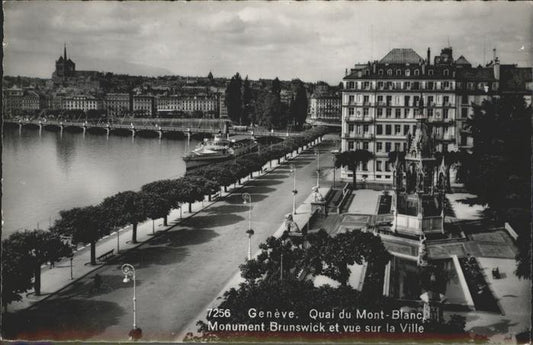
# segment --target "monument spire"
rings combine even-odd
[[[66,42],[64,42],[64,59],[66,62],[67,58],[67,55]]]

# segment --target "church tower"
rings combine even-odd
[[[437,175],[440,171],[435,156],[434,139],[431,133],[431,126],[427,123],[424,113],[424,107],[422,97],[420,97],[419,109],[416,115],[417,122],[414,136],[408,135],[407,151],[403,159],[397,153],[393,174],[393,185],[395,192],[393,203],[393,230],[402,234],[415,237],[423,237],[444,232],[444,189],[437,185]]]
[[[55,81],[62,81],[69,77],[75,76],[75,64],[72,60],[68,59],[67,53],[66,42],[64,45],[64,50],[63,55],[58,58],[55,63],[56,68],[54,74],[53,72],[52,79]]]

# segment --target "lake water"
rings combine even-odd
[[[2,212],[3,219],[2,239],[17,230],[40,228],[47,229],[57,216],[60,210],[99,203],[106,197],[121,191],[138,190],[143,184],[165,178],[175,178],[185,175],[185,165],[181,158],[187,150],[187,140],[179,140],[143,138],[98,135],[92,134],[51,132],[44,130],[39,134],[39,129],[23,129],[20,133],[17,128],[4,128],[3,135],[2,163],[3,177]],[[196,145],[198,141],[191,141],[190,149]]]

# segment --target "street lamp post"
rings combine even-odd
[[[121,268],[124,275],[123,283],[128,283],[133,279],[133,328],[130,332],[130,336],[136,341],[142,335],[141,331],[137,328],[136,319],[136,274],[134,266],[130,264],[123,264]]]
[[[317,176],[317,182],[316,186],[319,187],[320,187],[319,181],[320,173],[320,152],[318,148],[316,148],[315,153],[317,156],[317,172],[316,170]]]
[[[292,163],[290,167],[291,167],[290,171],[293,175],[293,188],[292,192],[293,196],[293,206],[292,211],[293,219],[296,212],[296,196],[297,192],[296,185],[296,170],[294,165]]]
[[[336,180],[336,168],[335,164],[336,162],[336,158],[335,154],[332,158],[333,166],[333,188],[335,188]]]
[[[249,204],[248,215],[248,221],[249,225],[247,230],[246,232],[248,236],[248,260],[251,260],[252,256],[251,243],[251,239],[254,234],[254,231],[251,226],[251,219],[252,203],[252,199],[250,194],[248,193],[243,193],[242,196],[244,205],[245,204]]]

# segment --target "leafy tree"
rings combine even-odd
[[[531,278],[531,233],[530,229],[531,171],[531,105],[527,106],[522,97],[512,96],[504,96],[499,99],[487,100],[479,106],[474,106],[474,116],[466,122],[474,141],[473,152],[469,157],[466,166],[468,173],[464,174],[464,182],[467,189],[478,196],[481,200],[489,205],[489,209],[495,220],[502,222],[507,221],[516,229],[519,236],[519,252],[517,256],[517,266],[516,275],[523,278]]]
[[[228,111],[228,115],[230,119],[241,124],[243,123],[242,98],[242,94],[241,90],[242,86],[242,80],[238,72],[231,79],[227,87],[225,95],[225,101]]]
[[[356,190],[356,173],[357,167],[360,163],[365,164],[373,158],[373,154],[366,150],[358,149],[354,151],[345,151],[335,156],[335,168],[343,167],[347,167],[352,172],[353,176],[353,186]]]
[[[56,220],[50,231],[56,234],[70,236],[73,244],[82,243],[90,243],[90,250],[91,264],[96,266],[96,242],[104,235],[109,233],[109,229],[107,219],[108,215],[99,206],[90,206],[86,207],[60,211],[60,218]]]
[[[242,99],[243,107],[242,105],[243,117],[243,123],[250,123],[255,122],[254,116],[253,111],[254,113],[254,104],[253,95],[248,77],[247,75],[243,83]]]
[[[71,256],[72,250],[70,246],[62,242],[58,235],[48,231],[35,229],[36,230],[13,233],[8,239],[9,242],[8,247],[14,255],[19,257],[24,256],[29,260],[24,262],[20,269],[29,269],[33,274],[34,283],[33,284],[35,293],[38,297],[41,292],[41,266],[48,262],[54,262],[58,260],[62,257]]]
[[[173,180],[161,180],[146,184],[141,187],[141,191],[144,192],[158,195],[168,201],[171,209],[179,208],[179,203],[181,202],[180,197],[179,185]],[[167,226],[168,214],[163,217],[164,219],[164,225]]]
[[[299,82],[296,90],[296,94],[294,100],[291,105],[292,107],[292,116],[296,125],[300,127],[304,124],[307,117],[308,105],[307,92],[302,82]]]
[[[7,313],[7,305],[12,302],[22,300],[21,294],[32,288],[33,267],[30,258],[26,253],[15,249],[10,239],[4,239],[2,243],[1,277],[2,305]]]
[[[193,179],[186,177],[179,179],[181,187],[180,190],[180,196],[181,202],[188,202],[189,211],[191,214],[192,210],[192,203],[203,200],[206,193],[205,192],[204,187],[199,180]]]
[[[277,76],[272,82],[271,92],[276,96],[279,97],[281,92],[281,85],[280,81]]]
[[[117,193],[113,196],[104,199],[101,205],[102,209],[106,211],[106,216],[108,220],[113,227],[120,227],[128,224],[132,224],[132,243],[137,243],[137,227],[138,223],[148,219],[145,210],[145,199],[138,193],[131,191]]]
[[[140,195],[144,200],[143,202],[145,210],[146,216],[154,221],[155,219],[160,218],[164,218],[166,219],[171,209],[171,204],[169,200],[155,193],[141,192]]]

